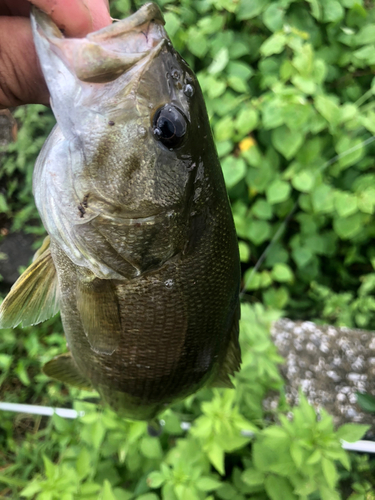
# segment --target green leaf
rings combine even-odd
[[[333,489],[336,485],[338,479],[338,475],[336,469],[336,468],[332,460],[330,460],[323,456],[322,461],[321,460],[323,473],[329,487]]]
[[[339,164],[341,168],[345,168],[354,164],[358,162],[363,156],[365,151],[364,150],[363,142],[360,138],[352,139],[346,135],[343,135],[339,140],[336,145],[336,150],[339,155]]]
[[[187,40],[187,44],[188,48],[191,52],[193,54],[198,57],[203,57],[206,53],[208,49],[208,44],[206,38],[203,33],[199,30],[194,27],[189,30]]]
[[[140,450],[143,455],[148,458],[152,459],[156,459],[161,457],[162,455],[162,451],[159,439],[150,436],[146,436],[144,437],[143,437],[140,443]]]
[[[217,443],[213,442],[210,446],[207,451],[207,454],[209,459],[212,464],[221,475],[225,475],[224,462],[224,451]]]
[[[275,54],[278,54],[282,52],[287,42],[287,36],[283,33],[276,33],[270,37],[264,42],[260,48],[261,54],[265,57]]]
[[[265,479],[265,483],[264,483],[266,491],[271,500],[297,500],[297,497],[294,495],[292,487],[288,480],[282,477],[270,475]]]
[[[271,31],[275,31],[279,30],[283,27],[285,11],[279,3],[271,3],[267,8],[263,14],[263,21],[266,27]]]
[[[222,168],[225,181],[227,188],[230,188],[234,186],[245,177],[246,173],[246,164],[243,158],[237,158],[233,156],[227,156],[222,163]]]
[[[261,219],[268,220],[272,219],[273,213],[272,206],[265,200],[261,198],[259,198],[252,207],[251,211],[257,218]]]
[[[238,20],[245,20],[253,18],[259,15],[264,9],[268,3],[269,0],[251,0],[253,1],[245,0],[241,0],[238,8],[237,15]]]
[[[291,188],[290,184],[284,181],[276,179],[269,186],[266,191],[267,200],[271,205],[282,202],[288,199],[290,194]]]
[[[375,413],[375,397],[370,394],[366,394],[358,393],[356,394],[357,398],[357,402],[360,407],[366,412]]]
[[[344,9],[338,0],[324,0],[324,3],[322,3],[323,7],[323,13],[324,11],[323,20],[325,22],[337,22],[341,20],[344,16],[345,12]]]
[[[235,122],[235,126],[238,132],[242,135],[246,135],[257,127],[258,121],[258,113],[254,108],[244,107],[238,114]]]
[[[297,173],[292,179],[292,184],[294,188],[302,192],[310,192],[314,186],[315,182],[315,177],[312,172],[308,171],[309,170],[304,170],[302,171]]]
[[[293,282],[294,277],[291,268],[287,265],[282,263],[278,263],[273,267],[271,275],[274,280],[282,283],[285,282]]]
[[[316,187],[312,192],[312,202],[313,208],[316,213],[329,213],[333,211],[334,205],[333,200],[334,202],[333,190],[331,187],[323,184]]]
[[[333,223],[333,227],[336,233],[340,238],[345,239],[349,239],[353,237],[359,233],[363,228],[363,215],[357,212],[353,215],[343,218],[339,217],[334,219]]]
[[[259,471],[255,469],[248,469],[243,472],[243,473],[241,477],[244,482],[249,485],[252,486],[262,485],[264,482],[265,477],[264,473]]]
[[[357,45],[361,45],[374,44],[375,42],[375,24],[365,24],[367,25],[363,26],[355,36],[355,41]]]
[[[338,438],[351,443],[355,442],[361,439],[370,428],[371,427],[367,425],[353,424],[345,424],[340,426],[337,432],[337,436]]]
[[[229,60],[228,48],[224,47],[219,50],[219,51],[215,56],[213,61],[209,67],[208,66],[208,71],[209,73],[214,75],[218,73],[221,73],[227,65]]]
[[[204,492],[215,490],[220,487],[221,487],[223,483],[217,480],[207,476],[201,476],[196,482],[196,487],[201,491],[206,491]]]
[[[110,483],[107,479],[105,479],[103,485],[103,487],[101,495],[101,500],[117,500],[112,489],[112,487]]]
[[[294,157],[297,152],[302,145],[304,140],[304,135],[302,132],[295,130],[290,130],[287,126],[282,126],[272,131],[272,142],[276,150],[283,154],[288,160]]]
[[[42,488],[41,482],[35,479],[29,483],[21,492],[20,494],[21,496],[31,498],[29,497],[34,497],[36,493],[41,492]]]
[[[357,201],[357,197],[350,193],[339,191],[335,191],[334,198],[334,205],[337,212],[340,217],[346,217],[356,212],[358,207]]]
[[[339,123],[340,117],[340,108],[333,99],[322,95],[318,95],[315,100],[315,106],[318,111],[330,124],[335,125]]]
[[[260,244],[269,239],[271,231],[270,225],[266,221],[256,220],[251,220],[248,224],[247,235],[251,242],[252,242],[256,245],[260,245]]]
[[[152,488],[158,488],[165,482],[165,478],[164,475],[157,471],[156,471],[149,473],[147,480],[147,484]]]
[[[251,253],[249,245],[243,241],[238,241],[240,257],[241,262],[248,262]]]
[[[159,496],[153,493],[146,493],[146,494],[139,496],[136,497],[136,500],[159,500]],[[134,498],[132,494],[130,498],[129,496],[129,500]]]
[[[303,463],[304,455],[304,451],[303,449],[298,442],[294,441],[291,444],[290,448],[290,452],[293,460],[296,465],[297,468],[301,468],[301,467]]]
[[[80,479],[82,479],[89,475],[91,468],[92,470],[91,460],[91,456],[89,452],[86,447],[82,447],[82,448],[77,458],[76,463],[76,470]]]

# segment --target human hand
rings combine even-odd
[[[66,36],[77,37],[83,37],[88,33],[102,28],[111,23],[108,7],[108,0],[32,0],[31,4],[28,0],[0,0],[0,109],[30,103],[36,103],[49,104],[49,93],[43,77],[34,47],[29,16],[32,3],[47,13],[63,32]]]

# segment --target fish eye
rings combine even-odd
[[[187,127],[187,121],[183,114],[173,105],[167,104],[157,110],[154,116],[153,125],[154,137],[168,148],[175,148],[180,145],[186,133]]]

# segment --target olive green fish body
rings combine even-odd
[[[22,321],[24,325],[42,321],[60,309],[70,354],[52,360],[43,367],[47,375],[80,387],[95,387],[111,406],[126,417],[149,420],[171,403],[192,393],[204,385],[231,387],[230,377],[241,365],[238,339],[240,267],[237,243],[233,220],[201,90],[194,74],[173,48],[164,30],[162,14],[154,4],[147,4],[131,17],[82,39],[65,39],[46,15],[34,9],[32,20],[35,43],[50,93],[57,124],[43,148],[36,164],[33,181],[36,204],[50,238],[36,256],[35,262],[20,278],[0,308],[0,327],[14,326]]]

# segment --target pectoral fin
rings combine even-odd
[[[103,280],[97,278],[91,281],[79,281],[77,287],[77,306],[85,333],[93,351],[97,353],[111,355],[117,347],[121,336],[121,327],[118,301],[114,286],[110,280]]]
[[[221,388],[232,388],[234,387],[229,375],[233,376],[237,370],[239,372],[241,361],[241,353],[238,339],[239,335],[240,303],[238,302],[233,318],[230,341],[228,346],[226,356],[213,381],[211,382],[210,387]]]
[[[56,271],[49,248],[49,237],[47,237],[42,246],[35,255],[33,262],[19,278],[13,286],[0,307],[0,328],[8,328],[15,327],[22,322],[22,327],[33,325],[44,321],[56,314],[59,310],[59,302],[58,298],[59,294],[58,283]]]
[[[66,353],[59,356],[46,363],[43,367],[43,372],[48,376],[62,382],[78,388],[89,390],[93,388],[90,383],[85,377],[81,375],[70,353]]]

